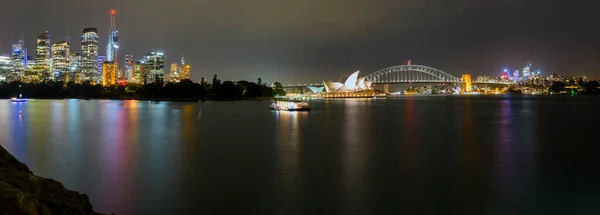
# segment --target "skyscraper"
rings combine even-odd
[[[71,52],[70,56],[69,65],[69,69],[71,73],[74,73],[80,70],[81,68],[81,54],[78,52]]]
[[[144,60],[149,69],[149,73],[147,76],[147,80],[148,82],[152,82],[156,81],[156,77],[161,78],[163,78],[164,74],[164,54],[162,53],[157,52],[153,52],[146,54]]]
[[[81,43],[82,44],[81,55],[81,73],[83,73],[82,80],[89,80],[95,78],[99,76],[98,63],[98,36],[96,28],[85,28],[83,31]]]
[[[525,78],[525,80],[529,78],[529,77],[533,75],[531,72],[531,62],[528,62],[526,66],[523,68],[522,75],[524,80]]]
[[[115,62],[118,64],[119,60],[118,55],[118,51],[119,47],[118,42],[118,31],[116,27],[115,16],[116,13],[115,10],[111,10],[110,15],[109,36],[107,46],[106,60],[108,61]]]
[[[13,44],[12,47],[12,54],[10,59],[11,61],[12,68],[12,72],[19,76],[23,76],[24,75],[24,71],[27,67],[27,49],[25,45],[24,37],[22,34],[17,44]]]
[[[130,81],[131,81],[132,77],[132,71],[134,63],[133,55],[126,54],[125,57],[125,73],[123,77],[125,80]]]
[[[66,41],[61,41],[52,45],[52,72],[55,73],[59,73],[62,78],[63,76],[63,81],[68,81],[68,76],[70,68],[69,62],[71,57],[70,54],[70,47],[68,42]]]
[[[118,63],[114,62],[107,61],[103,63],[102,81],[102,85],[104,86],[108,86],[113,85],[117,83],[117,72],[118,74],[117,68],[117,64]]]
[[[147,65],[144,61],[138,61],[133,65],[132,70],[132,77],[131,81],[132,83],[141,84],[145,84],[146,80],[146,77],[149,71],[149,69]]]
[[[168,75],[169,82],[179,82],[179,73],[178,71],[179,67],[177,63],[172,63],[170,67],[169,77]]]
[[[51,78],[50,75],[50,42],[49,33],[47,29],[46,31],[38,36],[36,42],[36,57],[35,59],[36,65],[34,69],[38,74],[43,76],[46,78]]]
[[[107,61],[108,61],[106,57],[104,56],[98,56],[97,60],[98,70],[99,71],[103,71],[104,69],[104,68],[103,64]]]
[[[179,75],[179,80],[183,80],[187,79],[191,80],[191,76],[190,73],[191,67],[189,64],[185,64],[185,61],[183,56],[182,55],[181,64],[179,70],[180,70]]]

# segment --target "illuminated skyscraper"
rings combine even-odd
[[[174,63],[170,65],[170,71],[168,76],[169,82],[179,82],[179,74],[178,70],[179,68],[178,64]]]
[[[12,47],[11,63],[12,65],[12,72],[19,76],[23,76],[24,75],[24,71],[27,67],[27,49],[25,45],[24,37],[22,34],[17,44],[13,44]]]
[[[36,65],[34,69],[39,75],[43,75],[46,78],[51,78],[50,75],[50,65],[51,61],[50,54],[50,42],[49,33],[47,29],[46,31],[37,37],[36,44],[36,57],[35,59]]]
[[[98,56],[97,61],[98,65],[98,69],[99,71],[103,71],[104,67],[103,66],[104,62],[108,61],[106,57],[104,56]]]
[[[131,83],[141,84],[145,84],[146,82],[146,77],[149,71],[149,69],[147,65],[144,61],[138,61],[133,65],[132,70],[132,76]]]
[[[527,67],[524,67],[522,72],[522,76],[525,81],[527,79],[534,74],[531,73],[531,62],[528,62],[526,66]]]
[[[184,57],[182,55],[181,64],[179,67],[179,80],[183,80],[187,79],[191,80],[191,75],[190,73],[191,67],[190,65],[185,63]]]
[[[53,74],[58,73],[63,77],[68,77],[69,72],[70,68],[69,69],[70,53],[70,47],[68,42],[66,41],[61,41],[52,45],[52,70]],[[63,81],[68,81],[68,78],[64,78],[67,79]]]
[[[118,46],[118,31],[116,27],[115,17],[116,13],[115,10],[111,10],[110,15],[109,36],[107,46],[106,60],[108,61],[115,62],[118,64],[119,60],[118,55],[119,44]]]
[[[471,92],[472,90],[472,83],[470,74],[463,74],[462,77],[462,81],[466,82],[465,83],[464,93],[465,92]]]
[[[69,71],[72,73],[78,72],[81,68],[81,54],[78,52],[71,52],[70,56],[69,67]]]
[[[96,28],[85,28],[82,35],[81,64],[81,71],[83,74],[82,80],[88,80],[99,77],[100,72],[98,72],[102,70],[98,70],[98,36]]]
[[[117,83],[117,73],[118,73],[117,69],[118,67],[116,62],[113,62],[107,61],[103,63],[102,81],[102,85],[104,86],[108,86],[113,85]]]
[[[133,56],[128,54],[126,55],[125,56],[125,73],[123,77],[125,79],[128,81],[131,81],[132,77],[132,71],[134,63]]]
[[[157,77],[162,79],[164,75],[164,54],[162,53],[154,52],[150,52],[152,53],[148,53],[145,57],[144,60],[149,69],[149,73],[147,76],[147,82],[154,82]]]

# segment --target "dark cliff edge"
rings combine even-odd
[[[33,174],[26,165],[20,162],[0,145],[0,214],[95,214],[101,214],[93,211],[93,207],[90,202],[88,196],[74,191],[67,190],[61,183],[54,180],[40,177]]]

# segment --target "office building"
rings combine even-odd
[[[179,76],[179,71],[178,73],[179,67],[177,63],[172,63],[170,67],[170,71],[168,76],[169,82],[178,82],[180,81]]]
[[[10,57],[12,67],[11,70],[14,73],[19,76],[23,76],[25,71],[27,67],[27,49],[25,45],[24,35],[21,35],[19,40],[17,44],[13,44],[12,47],[12,52],[11,59]]]
[[[123,78],[128,81],[131,81],[132,77],[132,71],[134,63],[133,55],[131,55],[127,54],[126,56],[125,54],[125,65]]]
[[[105,86],[115,85],[117,82],[117,76],[118,70],[117,72],[118,67],[116,62],[105,61],[107,62],[103,62],[102,81],[102,85]]]
[[[182,56],[181,64],[179,67],[179,80],[184,80],[186,79],[191,80],[191,75],[190,73],[191,67],[190,65],[185,63],[184,57]]]
[[[81,43],[82,46],[81,51],[81,73],[83,73],[82,80],[90,80],[99,76],[99,72],[98,67],[98,46],[99,44],[97,30],[96,28],[85,28],[83,31]]]
[[[132,68],[132,77],[130,81],[131,83],[140,84],[145,84],[146,82],[146,76],[147,76],[149,72],[149,68],[145,62],[143,61],[136,61]]]
[[[116,27],[116,23],[115,18],[116,13],[115,10],[111,10],[110,14],[109,35],[107,46],[106,60],[112,62],[119,63],[118,52],[119,47],[118,40],[118,31]]]
[[[52,45],[52,72],[54,76],[60,76],[62,81],[69,81],[68,76],[70,69],[70,64],[69,64],[71,56],[70,53],[70,47],[68,41],[61,41]]]
[[[164,54],[159,52],[152,52],[147,54],[144,58],[145,64],[148,66],[149,70],[149,74],[147,74],[147,82],[152,82],[156,81],[156,78],[162,79],[164,75]]]
[[[50,42],[49,33],[47,29],[46,31],[38,36],[36,42],[36,55],[35,62],[36,64],[34,68],[35,72],[41,75],[45,78],[51,78],[50,71],[51,58],[50,57]]]
[[[104,69],[103,65],[107,60],[105,56],[98,56],[97,62],[98,66],[98,70],[101,71],[105,70]]]

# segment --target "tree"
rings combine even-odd
[[[275,86],[274,89],[274,94],[278,96],[283,96],[285,95],[285,91],[283,89],[283,85],[279,82],[275,82],[274,85]]]
[[[257,83],[258,85],[262,85],[262,80],[259,76]]]

